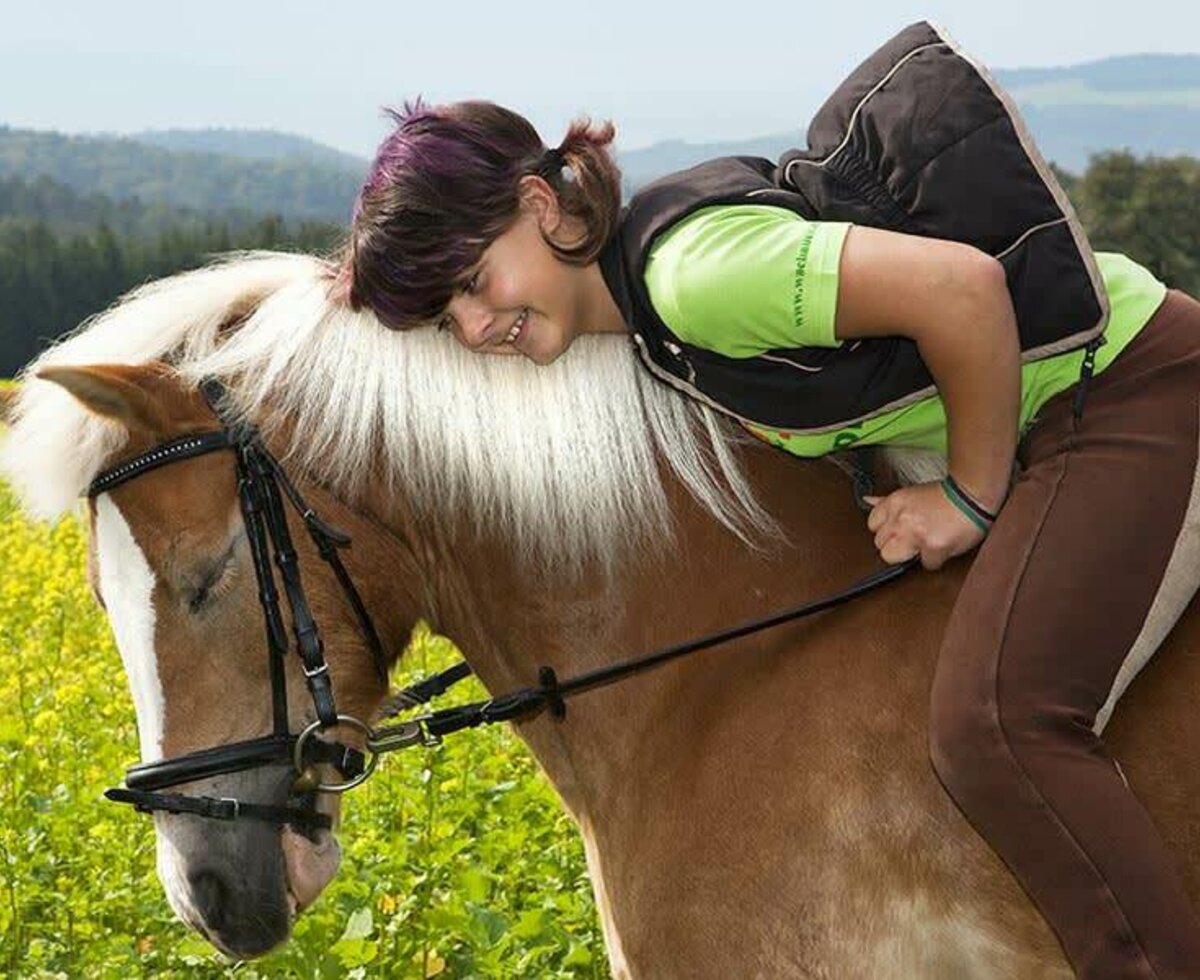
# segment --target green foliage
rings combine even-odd
[[[0,224],[44,222],[57,237],[89,236],[100,226],[107,225],[118,238],[151,239],[171,230],[195,233],[215,225],[226,225],[232,233],[240,233],[262,219],[260,214],[228,207],[205,211],[172,206],[160,201],[146,201],[136,198],[115,200],[98,193],[81,192],[45,175],[28,179],[17,177],[0,177]]]
[[[146,281],[203,265],[212,255],[232,249],[295,249],[306,252],[325,252],[332,248],[343,233],[332,226],[309,224],[290,227],[277,216],[267,216],[233,232],[226,223],[212,221],[200,227],[172,226],[150,238],[119,237],[107,223],[99,223],[87,235],[59,236],[44,220],[0,219],[0,375],[13,375],[56,337],[74,328],[83,319],[107,307],[126,291]]]
[[[358,175],[364,174],[369,165],[367,160],[332,148],[309,138],[267,129],[218,128],[153,130],[130,134],[129,138],[141,143],[160,147],[172,151],[212,153],[249,159],[289,159],[314,165],[345,170]]]
[[[54,528],[26,523],[6,487],[0,489],[0,733],[0,975],[35,978],[66,977],[423,978],[596,978],[609,976],[579,839],[529,754],[506,726],[469,731],[432,750],[414,749],[391,756],[372,780],[346,798],[341,836],[344,852],[340,875],[298,924],[289,945],[254,964],[229,965],[172,917],[155,874],[151,820],[100,799],[137,752],[134,716],[108,629],[84,581],[84,541],[79,523],[68,519]],[[451,644],[424,631],[418,634],[404,659],[405,673],[427,674],[455,658]],[[476,681],[466,697],[484,696]]]
[[[204,211],[236,209],[259,214],[276,213],[290,219],[340,223],[347,220],[363,176],[343,166],[316,165],[297,159],[245,159],[213,153],[174,152],[126,138],[75,136],[0,126],[0,176],[48,176],[81,192],[101,194],[117,200],[137,199]]]
[[[1141,262],[1167,284],[1200,296],[1200,160],[1188,157],[1139,159],[1127,152],[1098,155],[1074,188],[1074,200],[1096,250],[1122,251]]]
[[[200,265],[212,254],[239,248],[293,248],[308,252],[328,252],[345,234],[338,226],[287,222],[279,216],[253,218],[243,213],[202,214],[132,201],[113,202],[100,196],[82,196],[50,180],[28,182],[0,179],[0,375],[12,375],[54,339],[141,282]],[[1139,159],[1125,152],[1098,156],[1081,178],[1055,168],[1098,249],[1126,252],[1169,284],[1198,296],[1200,289],[1200,160],[1188,157]]]

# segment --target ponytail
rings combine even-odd
[[[561,181],[550,181],[558,194],[560,205],[566,213],[581,221],[586,231],[582,241],[570,247],[560,247],[551,242],[546,242],[560,259],[573,265],[587,265],[595,260],[616,230],[621,204],[620,173],[608,148],[615,138],[615,127],[611,121],[594,125],[587,117],[573,121],[558,149],[567,168]]]

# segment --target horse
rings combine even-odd
[[[553,366],[469,354],[433,329],[396,333],[330,299],[331,265],[318,257],[246,252],[138,289],[37,359],[23,374],[0,464],[32,515],[50,517],[70,508],[96,474],[172,437],[219,427],[197,386],[216,377],[316,511],[354,538],[345,559],[388,651],[400,651],[418,619],[451,638],[491,693],[535,684],[543,666],[563,678],[829,593],[879,566],[870,536],[837,467],[790,457],[646,376],[621,337],[583,337]],[[928,763],[927,698],[943,626],[969,564],[963,557],[936,573],[913,572],[853,603],[735,641],[571,700],[564,719],[545,711],[514,723],[580,830],[613,975],[619,978],[1069,978],[1058,942],[1014,879],[953,805]],[[143,762],[168,758],[269,731],[271,693],[260,612],[231,454],[211,453],[160,468],[88,501],[89,579],[112,624],[133,693]],[[279,944],[338,869],[336,833],[156,812],[158,872],[173,910],[227,954],[252,957]],[[1125,774],[1177,853],[1189,893],[1200,898],[1200,777],[1189,763],[1200,737],[1191,694],[1200,682],[1200,619],[1192,605],[1102,728]],[[296,531],[309,602],[322,629],[339,709],[369,719],[388,695],[337,583]],[[189,791],[279,804],[297,774],[273,765],[188,783]],[[287,667],[293,725],[314,718],[294,656]],[[909,480],[928,477],[928,461],[894,457],[895,470]],[[316,810],[336,820],[341,797],[321,793]]]

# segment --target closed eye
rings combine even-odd
[[[458,289],[458,292],[473,295],[481,289],[481,269],[476,269]],[[455,320],[452,314],[446,312],[436,323],[437,329],[442,332],[451,330],[455,324]]]
[[[232,548],[220,560],[204,572],[200,580],[196,585],[188,587],[185,593],[189,612],[196,614],[202,611],[205,607],[218,600],[229,592],[235,579],[236,565],[234,561],[234,553]]]

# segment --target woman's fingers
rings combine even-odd
[[[890,564],[902,562],[920,553],[921,547],[914,534],[892,524],[887,524],[875,536],[875,545],[880,555],[881,559]]]
[[[868,530],[876,532],[887,522],[887,508],[880,506],[884,498],[864,496],[863,500],[873,507],[868,515],[867,522]]]

